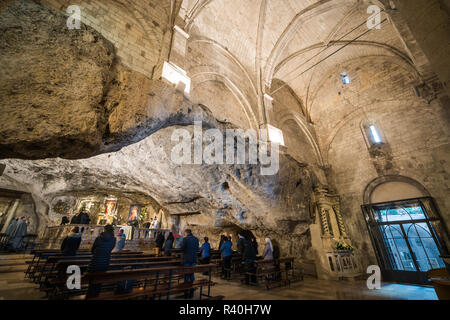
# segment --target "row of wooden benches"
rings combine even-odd
[[[78,266],[83,274],[85,273],[92,257],[91,253],[85,250],[80,250],[78,255],[71,257],[63,256],[55,250],[48,251],[35,251],[33,260],[27,262],[29,266],[26,272],[26,276],[39,285],[42,291],[46,292],[49,298],[67,298],[74,295],[79,295],[86,292],[89,282],[97,284],[97,280],[94,280],[98,275],[85,274],[82,281],[84,290],[78,291],[68,290],[66,284],[67,275],[66,271],[69,266],[74,265]],[[123,275],[126,268],[132,278],[135,276],[135,272],[142,272],[150,277],[144,282],[144,287],[148,285],[148,281],[153,279],[154,284],[160,287],[158,290],[162,290],[165,285],[169,285],[170,294],[177,290],[173,286],[173,281],[179,281],[186,273],[184,267],[180,267],[180,252],[174,250],[173,255],[158,257],[153,254],[144,254],[141,252],[130,252],[112,253],[109,270],[106,275],[113,277],[117,271]],[[166,268],[173,269],[173,274],[170,278],[164,277],[159,277],[158,272],[166,270],[160,268]],[[208,285],[208,293],[213,282],[202,280],[192,285],[195,287],[200,286],[200,292],[203,286]],[[199,270],[194,268],[194,273],[201,272],[206,272],[203,265]],[[212,274],[217,265],[212,264],[213,268],[206,270]],[[103,283],[106,289],[111,289],[113,286]],[[178,285],[184,289],[185,285],[178,283]],[[138,281],[137,286],[142,285],[142,281]],[[161,287],[160,281],[163,281],[163,286]],[[200,297],[205,295],[201,292]]]
[[[49,299],[65,299],[86,294],[90,285],[101,285],[101,295],[93,299],[135,299],[139,298],[152,299],[165,297],[169,299],[175,293],[190,289],[200,289],[199,298],[206,297],[211,299],[210,290],[215,283],[211,280],[211,275],[219,270],[222,260],[214,256],[209,265],[198,265],[194,267],[185,267],[180,265],[180,253],[174,252],[173,256],[165,257],[159,257],[138,252],[125,252],[112,254],[109,272],[103,273],[86,273],[92,255],[86,251],[80,251],[78,256],[66,257],[55,251],[36,251],[33,260],[28,262],[29,266],[26,272],[26,276],[38,283],[42,291],[46,292]],[[293,273],[293,257],[276,261],[260,261],[256,263],[257,267],[252,275],[266,278],[266,285],[270,282],[281,282],[268,280],[280,280],[284,278],[286,284],[294,278],[289,273]],[[81,285],[80,290],[70,290],[67,285],[68,276],[65,271],[72,265],[78,266],[82,272]],[[190,284],[180,283],[184,276],[191,273],[198,274],[206,273],[207,278],[196,276],[196,281]],[[239,271],[240,259],[236,255],[233,259],[235,271]],[[131,285],[133,287],[125,293],[118,294],[118,288]],[[207,294],[203,292],[203,287],[207,287]],[[283,269],[275,267],[283,264]]]

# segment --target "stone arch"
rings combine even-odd
[[[392,186],[391,192],[395,195],[394,198],[398,196],[401,197],[403,196],[404,199],[392,199],[388,201],[403,200],[408,198],[415,198],[420,196],[430,196],[430,194],[426,188],[419,182],[409,177],[404,176],[400,175],[388,175],[384,176],[378,177],[371,181],[365,188],[363,192],[363,203],[368,204],[372,203],[372,198],[375,192],[381,187]],[[411,189],[407,190],[408,185]],[[415,189],[417,193],[415,195],[414,190]],[[405,188],[402,191],[401,188]]]
[[[245,114],[250,128],[257,131],[258,126],[258,122],[249,102],[243,93],[236,84],[227,77],[217,72],[205,70],[191,75],[191,77],[193,84],[198,83],[204,83],[202,82],[217,80],[223,83],[233,95],[240,103],[241,107]]]
[[[308,127],[306,121],[298,115],[291,111],[286,111],[277,119],[280,126],[291,120],[293,120],[298,126],[306,137],[310,145],[313,150],[317,160],[317,164],[321,166],[323,165],[323,158],[318,144],[315,137]]]
[[[271,80],[272,80],[277,62],[281,54],[284,50],[292,37],[294,36],[298,26],[302,23],[304,23],[308,20],[328,11],[341,7],[346,4],[353,4],[356,2],[352,0],[322,0],[317,3],[312,4],[297,14],[291,21],[278,39],[270,54],[265,68],[264,79],[266,86],[270,87]],[[370,1],[384,9],[385,7],[381,2],[377,0]]]

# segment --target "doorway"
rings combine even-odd
[[[373,245],[385,280],[418,284],[428,284],[427,270],[446,267],[440,256],[446,254],[447,250],[440,239],[439,233],[446,232],[431,197],[420,198],[373,204],[362,206]]]

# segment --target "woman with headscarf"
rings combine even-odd
[[[273,260],[273,246],[271,240],[268,238],[266,238],[265,241],[266,241],[265,246],[263,253],[263,259],[266,260]]]

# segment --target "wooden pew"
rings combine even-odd
[[[254,272],[245,272],[244,275],[255,276],[257,280],[257,282],[251,284],[258,284],[258,279],[264,279],[265,283],[266,289],[270,289],[274,287],[281,286],[290,286],[291,282],[295,281],[304,280],[302,275],[296,276],[294,268],[294,258],[290,257],[285,258],[270,260],[257,260],[255,263],[256,267]]]
[[[87,290],[87,281],[82,282],[82,287],[81,291],[72,291],[68,290],[66,284],[68,276],[64,271],[59,273],[55,273],[52,277],[48,277],[47,280],[41,290],[46,292],[49,298],[65,298],[72,295],[79,295]],[[151,269],[169,266],[175,267],[180,265],[179,259],[175,260],[157,261],[142,262],[136,263],[123,262],[119,263],[111,263],[108,270],[110,271],[123,272],[127,269],[136,270],[147,269]],[[86,274],[88,264],[81,267],[82,274]]]
[[[129,271],[110,271],[103,273],[89,273],[84,276],[89,284],[102,284],[102,289],[98,297],[86,297],[87,300],[116,300],[145,299],[162,299],[163,295],[168,301],[171,295],[190,289],[200,288],[199,297],[200,301],[205,296],[211,299],[211,286],[216,285],[211,279],[212,269],[217,266],[214,264],[192,266],[191,267],[177,266],[176,267],[170,266],[158,268],[133,270]],[[120,294],[114,293],[114,285],[122,281],[132,281],[136,282],[137,285],[128,293]],[[206,272],[210,273],[208,279],[198,279],[190,284],[180,283],[179,280],[186,274]],[[203,287],[207,287],[207,293],[203,293]],[[106,286],[107,290],[102,290],[107,283],[111,286]],[[214,298],[219,299],[222,297],[215,297]]]
[[[447,269],[445,268],[442,268],[438,269],[432,269],[428,271],[428,275],[432,283],[439,300],[450,300],[450,275]]]
[[[60,259],[83,259],[81,258],[90,259],[93,255],[88,251],[83,251],[72,257],[64,256],[59,252],[42,252],[36,253],[32,261],[25,262],[29,265],[25,273],[25,277],[31,279],[35,282],[39,282],[41,278],[41,274],[42,272],[51,268],[51,265]],[[142,256],[142,252],[132,252],[128,252],[112,253],[112,257]]]
[[[49,279],[57,277],[60,274],[65,274],[68,267],[72,265],[78,265],[83,272],[88,266],[92,260],[92,256],[76,256],[72,257],[50,257],[43,268],[39,270],[40,274],[37,278],[36,283],[40,283],[41,287],[45,283],[47,283]],[[131,266],[138,266],[142,264],[152,263],[175,260],[178,261],[178,257],[174,256],[170,257],[156,257],[153,255],[136,255],[120,256],[112,255],[110,261],[110,266],[120,266],[124,264],[127,264]]]

